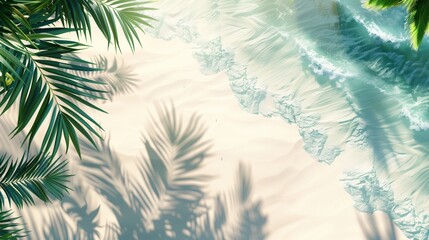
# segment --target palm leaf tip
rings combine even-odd
[[[14,240],[19,239],[23,237],[24,233],[22,226],[19,225],[21,224],[16,223],[17,218],[12,216],[13,212],[10,210],[6,211],[0,211],[0,240]]]
[[[416,0],[411,3],[408,8],[409,15],[409,19],[408,19],[411,38],[411,42],[414,49],[418,49],[421,44],[426,33],[428,29],[429,19],[429,1],[425,0]]]
[[[151,2],[144,1],[113,0],[112,0],[107,0],[103,1],[82,1],[82,6],[85,10],[91,16],[102,33],[108,42],[108,45],[113,44],[117,50],[121,50],[120,41],[120,32],[117,26],[119,25],[122,30],[122,34],[134,52],[136,43],[141,44],[139,34],[138,32],[144,32],[142,26],[150,26],[149,21],[154,19],[144,13],[149,10],[154,10],[146,5]],[[66,20],[69,21],[75,22],[78,20],[72,17]],[[83,21],[83,26],[87,23],[89,27],[89,21]],[[90,27],[86,28],[90,30]]]
[[[366,3],[366,7],[374,9],[383,9],[391,7],[398,6],[401,4],[402,4],[402,0],[368,0]]]
[[[408,12],[408,22],[410,35],[410,39],[412,47],[417,50],[421,44],[425,35],[429,28],[429,1],[425,0],[368,0],[365,4],[366,7],[372,9],[384,9],[392,7],[404,5]]]
[[[25,153],[22,158],[14,162],[11,162],[11,158],[4,155],[0,157],[1,164],[0,165],[0,207],[4,207],[6,204],[6,199],[9,204],[13,202],[17,207],[21,208],[25,205],[31,205],[35,203],[34,197],[36,197],[44,202],[49,202],[53,199],[61,199],[69,189],[66,185],[70,176],[67,170],[67,161],[53,158],[53,156],[41,155],[41,154],[31,157],[30,158]]]

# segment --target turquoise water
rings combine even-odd
[[[428,207],[425,203],[429,180],[429,152],[427,147],[429,142],[429,60],[429,42],[425,40],[418,51],[412,50],[409,43],[406,22],[406,12],[401,8],[375,12],[362,8],[361,2],[349,0],[340,1],[312,0],[304,1],[246,0],[197,0],[181,4],[176,1],[161,1],[154,17],[160,19],[149,32],[153,36],[165,39],[181,39],[191,45],[194,50],[194,57],[199,61],[202,73],[209,74],[225,73],[230,81],[230,86],[242,108],[251,113],[271,117],[280,117],[286,122],[297,126],[304,142],[304,149],[318,161],[329,164],[335,161],[346,161],[342,180],[346,190],[352,197],[358,210],[366,212],[380,210],[390,213],[395,222],[410,239],[427,239],[429,235]]]

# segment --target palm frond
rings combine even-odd
[[[83,0],[74,1],[58,0],[36,0],[31,1],[13,0],[0,2],[0,116],[9,110],[14,106],[18,106],[17,124],[10,134],[14,136],[26,132],[22,145],[27,144],[29,153],[32,141],[44,131],[40,154],[33,157],[25,154],[15,162],[5,155],[0,157],[0,209],[7,203],[14,203],[18,208],[35,203],[35,198],[48,202],[62,197],[68,189],[66,185],[69,176],[66,169],[66,162],[54,158],[62,143],[65,142],[67,152],[70,142],[76,150],[77,154],[81,157],[79,141],[82,137],[96,147],[95,137],[101,138],[99,131],[102,126],[85,112],[89,109],[103,111],[89,101],[93,99],[102,99],[103,91],[96,86],[105,83],[72,74],[69,72],[91,72],[100,70],[90,63],[76,56],[77,52],[85,48],[80,42],[62,39],[59,35],[75,31],[79,35],[91,36],[90,18],[93,19],[110,44],[114,44],[120,50],[118,29],[122,28],[124,36],[131,48],[135,50],[135,43],[139,41],[138,32],[143,30],[141,25],[148,25],[147,20],[152,19],[142,13],[151,9],[146,7],[146,2],[135,2],[116,0],[93,1]],[[5,228],[6,237],[12,238],[15,233]],[[95,210],[88,214],[93,217],[99,212]],[[0,215],[7,221],[11,222],[7,215]],[[121,27],[116,27],[117,22]]]
[[[428,30],[429,20],[429,1],[425,0],[368,0],[366,6],[370,8],[381,9],[385,9],[391,7],[403,5],[407,8],[408,14],[408,21],[410,32],[411,39],[411,43],[414,49],[417,49],[420,45],[425,35]]]
[[[367,4],[367,7],[374,8],[378,8],[383,9],[391,7],[398,6],[404,2],[401,0],[368,0],[366,4]]]
[[[100,137],[98,131],[102,127],[77,104],[100,111],[102,110],[89,102],[86,98],[99,99],[103,91],[94,86],[104,83],[71,74],[70,71],[91,72],[101,70],[92,65],[73,54],[81,50],[86,46],[78,42],[60,39],[59,35],[74,31],[91,35],[90,16],[94,19],[97,25],[108,40],[110,45],[111,41],[119,49],[119,37],[117,23],[122,27],[123,34],[131,47],[135,49],[135,42],[139,40],[138,31],[143,31],[142,25],[148,25],[147,20],[152,19],[142,12],[152,9],[145,6],[149,3],[112,0],[104,1],[93,1],[81,0],[72,2],[63,0],[59,0],[54,2],[41,0],[31,1],[14,1],[0,4],[2,10],[0,14],[0,84],[3,88],[0,92],[4,94],[0,104],[3,113],[9,109],[15,101],[19,102],[19,114],[17,126],[13,133],[13,136],[28,126],[29,130],[26,140],[31,143],[44,124],[48,124],[45,136],[42,142],[41,151],[56,153],[62,141],[65,141],[67,150],[70,141],[80,156],[78,134],[82,135],[95,145],[93,137]],[[60,18],[65,26],[51,27]]]
[[[429,21],[429,2],[425,0],[416,0],[408,6],[409,17],[408,21],[409,23],[412,45],[416,50],[420,45],[424,36],[428,29]]]
[[[123,34],[132,50],[134,50],[136,42],[140,43],[139,36],[137,30],[143,31],[142,25],[150,26],[147,20],[154,20],[143,12],[154,9],[146,6],[149,2],[145,1],[135,1],[131,2],[126,0],[106,0],[102,1],[98,0],[99,1],[83,1],[86,9],[92,17],[100,30],[108,41],[109,45],[112,41],[116,48],[120,49],[119,40],[119,33],[117,27],[117,22],[122,27]]]
[[[67,172],[66,166],[67,162],[63,160],[56,159],[52,156],[41,155],[37,155],[31,158],[25,155],[17,161],[11,162],[11,158],[4,155],[0,157],[0,208],[6,205],[6,199],[9,204],[13,202],[17,207],[21,208],[25,205],[29,205],[34,204],[34,196],[45,202],[50,202],[52,198],[59,199],[68,191],[68,187],[66,185],[70,176]]]
[[[49,122],[40,150],[45,153],[50,152],[56,153],[63,138],[68,149],[70,140],[79,154],[78,132],[94,143],[93,136],[100,137],[97,129],[102,127],[84,111],[76,102],[86,107],[101,111],[103,111],[82,97],[95,98],[101,98],[95,94],[103,91],[94,88],[94,85],[103,84],[96,81],[80,77],[69,73],[68,70],[85,71],[99,71],[94,67],[86,67],[81,64],[88,62],[69,54],[79,51],[84,45],[74,41],[58,40],[54,33],[61,33],[71,30],[64,28],[39,28],[34,30],[37,36],[32,36],[32,40],[38,40],[32,44],[25,44],[22,52],[0,46],[0,55],[9,56],[8,64],[0,64],[0,68],[3,72],[3,76],[10,73],[11,76],[18,76],[6,89],[0,104],[3,109],[2,113],[6,112],[14,103],[18,101],[19,109],[17,126],[13,132],[13,136],[22,131],[28,126],[29,130],[26,139],[30,144],[45,122]],[[14,56],[16,61],[12,61]]]
[[[0,211],[0,239],[3,240],[14,240],[23,237],[23,227],[17,223],[16,222],[17,218],[13,217],[12,216],[12,212],[13,211],[10,210],[6,211]]]
[[[142,25],[150,26],[148,21],[153,19],[144,13],[145,11],[152,10],[154,8],[147,7],[148,1],[107,0],[100,0],[92,1],[84,0],[72,1],[60,0],[56,2],[56,16],[59,16],[65,25],[74,29],[78,35],[91,36],[91,17],[99,29],[107,40],[109,45],[113,44],[115,48],[120,49],[120,31],[118,25],[121,27],[123,35],[131,48],[134,50],[136,42],[140,43],[138,31],[144,32],[143,31]]]

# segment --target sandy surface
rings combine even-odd
[[[241,109],[228,84],[228,80],[223,73],[207,76],[200,73],[198,64],[187,45],[180,41],[164,41],[145,37],[143,41],[144,49],[133,54],[125,50],[122,59],[126,64],[134,66],[135,72],[140,80],[138,89],[133,93],[117,97],[113,102],[107,103],[103,106],[110,114],[97,116],[104,128],[110,133],[112,144],[119,153],[130,156],[138,156],[141,151],[141,136],[144,126],[155,103],[172,101],[180,114],[188,115],[195,113],[199,113],[208,128],[207,139],[212,140],[214,156],[207,160],[206,172],[219,177],[213,180],[210,191],[216,192],[231,184],[239,161],[249,163],[252,169],[254,185],[254,198],[262,200],[263,212],[268,218],[266,229],[269,239],[291,239],[296,240],[319,239],[323,240],[340,239],[365,239],[350,197],[344,190],[340,181],[342,169],[341,162],[337,161],[331,166],[321,164],[312,159],[303,149],[303,144],[295,126],[290,125],[279,119],[270,119],[248,113]],[[91,51],[97,53],[106,46],[101,44]]]

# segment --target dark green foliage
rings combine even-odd
[[[149,25],[145,20],[152,19],[142,13],[148,9],[145,2],[123,1],[90,1],[86,0],[72,1],[36,1],[15,1],[0,2],[0,70],[2,74],[3,90],[4,95],[0,102],[2,113],[6,112],[15,102],[19,102],[19,115],[17,125],[13,133],[14,135],[27,127],[30,129],[26,139],[31,143],[45,122],[49,124],[40,151],[56,153],[63,139],[68,147],[70,141],[80,155],[78,136],[80,134],[94,144],[93,137],[101,138],[98,132],[101,127],[82,107],[103,111],[91,103],[90,99],[99,99],[102,92],[97,86],[105,82],[92,80],[69,72],[92,72],[101,70],[89,62],[81,59],[74,54],[87,47],[80,42],[62,39],[59,35],[74,31],[79,35],[91,36],[91,30],[90,19],[93,19],[108,41],[119,48],[119,31],[116,25],[118,23],[126,40],[134,50],[135,40],[139,41],[137,29],[142,31],[142,25]],[[63,25],[51,25],[60,19]]]
[[[153,10],[144,6],[147,2],[140,1],[118,0],[92,1],[87,1],[79,0],[77,5],[81,4],[82,7],[92,16],[98,27],[107,39],[109,44],[112,42],[116,47],[120,48],[119,41],[119,35],[117,27],[118,22],[125,37],[132,49],[135,49],[135,41],[140,42],[138,32],[136,29],[143,31],[142,26],[145,25],[150,26],[147,20],[152,18],[142,13],[146,10]],[[88,17],[76,16],[78,17],[72,17],[67,21],[70,22],[78,29],[79,20],[86,19],[80,23],[83,26],[80,28],[90,31],[90,22],[88,21]],[[68,0],[63,2],[69,2]]]
[[[68,189],[67,184],[69,176],[67,173],[67,162],[63,160],[55,159],[51,156],[38,155],[30,158],[25,155],[20,159],[14,162],[11,162],[11,158],[4,155],[0,157],[0,207],[3,208],[6,203],[6,198],[9,203],[13,202],[16,206],[20,208],[26,205],[34,204],[33,195],[45,202],[49,202],[51,198],[60,199]]]
[[[101,87],[106,81],[84,77],[85,74],[74,74],[77,72],[89,74],[102,70],[92,63],[78,57],[78,53],[89,46],[78,41],[65,39],[61,35],[75,32],[79,36],[91,37],[91,21],[93,21],[107,39],[107,43],[120,50],[120,39],[124,39],[133,51],[139,41],[139,34],[151,18],[144,14],[148,2],[121,0],[79,0],[75,1],[61,0],[0,0],[0,116],[12,109],[17,109],[17,121],[10,136],[24,135],[22,145],[28,146],[27,153],[38,148],[31,144],[39,136],[41,136],[41,145],[37,155],[31,157],[25,154],[16,161],[6,155],[0,157],[0,206],[2,211],[6,202],[15,204],[19,207],[35,204],[34,196],[45,202],[63,197],[68,189],[66,185],[69,176],[66,172],[67,162],[54,157],[65,142],[66,153],[70,144],[74,146],[77,153],[81,158],[80,142],[83,138],[95,147],[97,139],[101,139],[99,123],[89,115],[87,110],[104,111],[93,104],[93,100],[102,99],[106,96],[105,88]],[[12,237],[13,232],[0,232],[0,239]],[[14,220],[5,216],[4,221]]]
[[[421,43],[424,36],[427,31],[428,27],[429,19],[429,1],[425,0],[416,0],[412,3],[410,3],[410,7],[408,7],[411,36],[412,40],[413,46],[417,48]]]
[[[374,7],[382,8],[386,8],[400,5],[401,3],[402,5],[402,0],[368,0],[368,5]]]
[[[13,217],[12,216],[12,211],[0,211],[0,240],[14,240],[19,238],[23,236],[23,231],[21,226],[20,225],[14,222],[18,219]]]
[[[382,9],[391,7],[396,6],[404,5],[407,9],[409,15],[408,22],[410,30],[411,40],[412,46],[417,49],[420,45],[422,41],[424,36],[428,29],[429,17],[429,0],[368,0],[367,6],[371,8]]]

